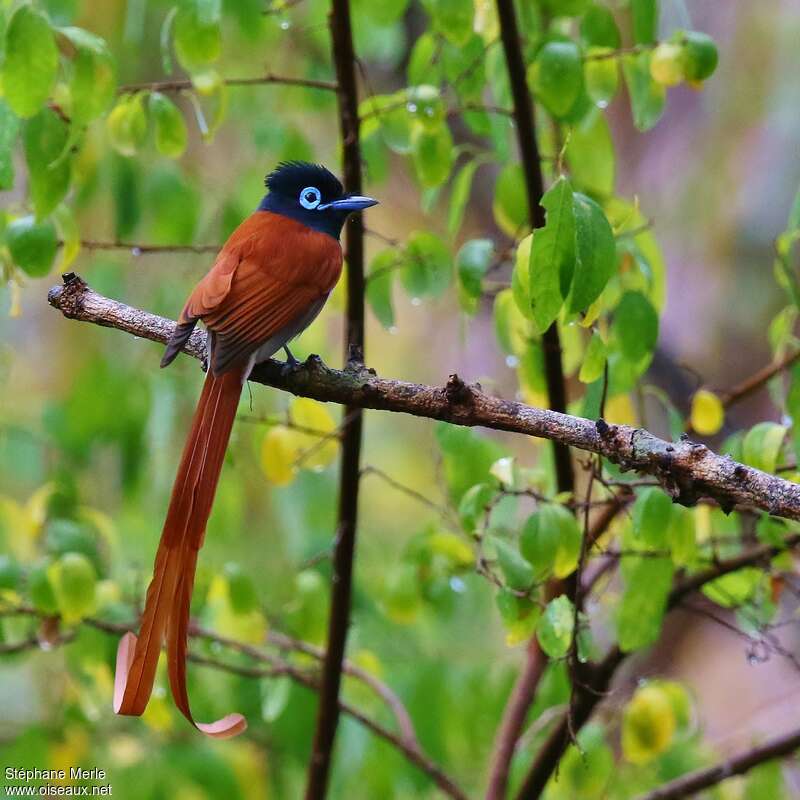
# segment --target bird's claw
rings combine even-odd
[[[301,367],[302,363],[297,359],[287,347],[283,347],[287,357],[281,368],[281,373],[284,377],[289,375]]]

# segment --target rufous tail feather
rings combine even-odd
[[[212,723],[195,722],[191,713],[186,685],[187,640],[190,606],[198,552],[202,545],[207,524],[242,388],[242,375],[237,369],[215,377],[209,372],[194,416],[173,488],[168,511],[155,561],[153,578],[148,588],[139,635],[125,633],[118,647],[114,693],[114,711],[119,714],[137,716],[143,713],[152,691],[161,647],[166,635],[169,682],[176,704],[187,719],[200,731],[214,738],[228,738],[246,730],[246,721],[241,714],[230,714]]]

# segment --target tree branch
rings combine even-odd
[[[678,800],[692,795],[702,790],[713,786],[733,776],[742,774],[763,762],[790,755],[800,747],[800,730],[795,730],[769,740],[763,744],[720,762],[710,767],[696,770],[671,781],[641,796],[638,800]]]
[[[689,506],[708,496],[726,510],[739,503],[784,518],[800,520],[800,485],[737,462],[686,439],[672,443],[661,439],[643,429],[605,423],[534,407],[484,394],[479,385],[468,385],[453,374],[445,386],[431,386],[380,377],[362,365],[349,364],[345,370],[330,369],[313,355],[299,368],[286,374],[281,363],[272,360],[256,367],[250,380],[314,399],[447,421],[462,426],[479,426],[547,439],[589,452],[598,453],[624,469],[654,476],[674,501]],[[94,292],[78,277],[68,272],[64,285],[51,288],[48,302],[68,317],[122,330],[137,337],[165,343],[176,325],[173,321],[124,304]],[[201,361],[205,356],[205,334],[195,330],[184,351]]]
[[[260,76],[245,78],[231,78],[223,80],[224,85],[236,87],[253,85],[278,84],[327,91],[338,92],[338,86],[336,82],[298,77],[278,75],[271,73],[266,73]],[[167,80],[123,85],[118,88],[118,94],[130,94],[144,91],[177,92],[194,89],[192,81],[188,79],[173,79]]]
[[[316,726],[307,775],[305,800],[322,800],[327,793],[333,749],[339,714],[339,692],[351,610],[352,578],[357,529],[363,413],[360,404],[346,403],[344,409],[337,527],[332,560],[331,601],[326,654],[324,659]],[[352,35],[349,0],[332,0],[329,22],[332,42],[332,53],[338,88],[338,114],[343,157],[344,184],[346,191],[356,195],[362,194],[360,127],[358,112],[358,91],[355,71],[356,59]],[[358,213],[348,220],[346,229],[347,293],[345,347],[347,363],[362,363],[364,350],[364,231],[362,216]]]
[[[714,580],[744,567],[760,563],[800,544],[800,533],[790,535],[779,545],[762,545],[729,559],[723,560],[704,570],[677,581],[670,593],[667,604],[667,611],[672,610],[688,595]],[[628,655],[615,646],[607,654],[599,664],[584,666],[572,718],[572,724],[577,731],[588,720],[597,704],[606,696],[614,675]],[[536,800],[541,794],[563,755],[569,742],[568,719],[566,713],[542,746],[517,795],[517,800]]]
[[[536,229],[545,226],[545,214],[540,202],[544,192],[544,181],[536,133],[533,104],[528,87],[520,37],[513,0],[496,0],[499,26],[513,101],[513,113],[525,182],[531,228]],[[505,796],[510,764],[547,660],[534,635],[528,644],[525,661],[505,708],[495,741],[486,800],[502,800]],[[542,336],[545,378],[550,409],[560,413],[566,412],[566,387],[557,322],[553,322]],[[574,476],[569,448],[565,443],[553,439],[556,481],[559,492],[573,493],[574,489]],[[546,600],[565,590],[571,595],[574,581],[551,581],[546,588]]]
[[[257,668],[229,663],[190,653],[189,658],[192,662],[244,677],[257,678],[278,675],[283,675],[315,692],[320,690],[319,681],[312,675],[284,660],[270,655],[251,645],[237,641],[192,624],[189,631],[190,638],[200,638],[234,650],[255,660],[270,665],[266,668]],[[452,800],[467,800],[467,796],[440,767],[424,753],[415,738],[404,733],[399,736],[369,717],[358,708],[344,701],[339,701],[340,709],[400,751],[408,761],[425,773]],[[294,650],[322,659],[323,652],[310,644],[276,632],[270,631],[269,638],[277,647]],[[78,623],[114,636],[122,635],[131,629],[132,624],[115,622],[98,618],[88,617]],[[344,670],[366,683],[388,702],[388,695],[393,695],[391,689],[358,667],[347,663]],[[13,645],[0,646],[0,656],[40,647],[39,639],[34,636]],[[31,606],[0,608],[0,615],[24,615],[39,618],[43,615]],[[71,642],[75,631],[69,631],[48,642],[53,647]],[[398,720],[402,731],[404,725]]]
[[[129,243],[116,241],[94,240],[81,240],[80,247],[87,250],[114,250],[127,251],[136,256],[155,254],[184,253],[195,254],[218,253],[223,245],[216,244],[194,245],[158,245],[138,243]],[[59,240],[59,246],[63,246],[64,242]]]

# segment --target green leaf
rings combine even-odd
[[[649,300],[639,292],[628,291],[622,297],[614,313],[612,329],[623,356],[630,362],[638,363],[654,349],[658,336],[658,315]]]
[[[574,626],[574,606],[568,597],[562,594],[550,601],[547,606],[537,628],[537,637],[543,651],[552,658],[562,658],[568,653],[571,643]]]
[[[524,352],[531,334],[529,324],[518,308],[511,289],[505,289],[498,293],[495,299],[493,312],[496,337],[502,351],[508,355],[519,355]]]
[[[600,108],[606,108],[617,93],[619,86],[619,66],[617,58],[613,57],[596,58],[587,58],[584,62],[584,76],[587,94],[590,100]],[[596,56],[613,52],[608,48],[591,48],[587,55]]]
[[[575,192],[573,204],[577,258],[568,301],[568,309],[571,313],[585,311],[600,296],[616,269],[616,249],[612,229],[603,211],[598,204],[585,195]]]
[[[394,326],[395,321],[392,298],[392,290],[396,268],[402,261],[400,254],[394,249],[388,248],[379,252],[370,262],[366,287],[366,299],[373,312],[383,327],[389,329]]]
[[[578,564],[582,536],[575,516],[562,505],[555,503],[545,503],[527,519],[521,533],[520,548],[522,555],[533,565],[537,580],[552,574],[561,579],[572,573]]]
[[[529,286],[530,282],[530,271],[531,249],[533,241],[533,234],[528,234],[519,243],[516,250],[512,272],[511,290],[516,304],[521,314],[528,318],[532,315],[530,292]]]
[[[399,154],[409,154],[412,150],[412,131],[414,120],[408,109],[408,100],[406,91],[401,91],[391,95],[374,95],[364,100],[359,107],[359,115],[367,120],[376,120],[380,128],[381,138],[390,149]]]
[[[84,554],[71,552],[64,555],[49,569],[49,576],[54,590],[59,612],[64,622],[69,625],[78,622],[94,610],[97,576],[90,560]]]
[[[48,574],[50,561],[41,561],[33,566],[27,575],[27,586],[28,594],[34,607],[39,611],[45,614],[52,615],[58,613],[58,606],[53,586]]]
[[[718,51],[713,39],[705,33],[693,31],[683,33],[684,51],[684,68],[686,79],[690,81],[703,81],[710,77],[716,69],[718,62]]]
[[[230,562],[225,565],[224,571],[228,584],[228,594],[232,610],[237,614],[246,614],[258,608],[258,597],[253,579],[245,573],[239,564]]]
[[[650,71],[650,53],[646,52],[638,54],[624,56],[622,60],[623,72],[630,96],[634,126],[641,131],[646,131],[652,128],[659,120],[664,110],[666,95],[665,86],[653,80]]]
[[[602,338],[598,332],[594,332],[587,347],[578,377],[581,382],[589,384],[600,378],[604,373],[607,356],[607,348]]]
[[[442,293],[450,284],[452,276],[452,262],[449,249],[440,238],[426,231],[419,231],[409,234],[405,252],[405,265],[401,270],[401,280],[406,291],[413,297],[436,296]]]
[[[441,422],[436,425],[435,431],[436,439],[442,452],[445,479],[452,499],[456,502],[460,501],[465,492],[476,484],[486,481],[492,464],[507,453],[495,442],[479,435],[467,428]]]
[[[474,7],[472,0],[423,0],[423,5],[430,16],[435,30],[456,45],[465,45],[473,33]]]
[[[38,222],[32,215],[13,220],[6,229],[5,236],[7,245],[14,263],[26,273],[32,277],[41,277],[48,274],[55,258],[57,247],[57,236],[55,227],[50,221]]]
[[[604,114],[599,109],[594,109],[571,129],[565,152],[572,182],[587,192],[600,196],[613,194],[615,175],[615,158],[613,144],[608,123]]]
[[[144,142],[147,134],[147,116],[145,108],[143,95],[138,93],[132,95],[124,96],[111,111],[106,120],[106,126],[111,143],[115,150],[121,154],[129,157],[135,155]]]
[[[20,125],[19,120],[6,103],[0,99],[0,190],[7,190],[13,188],[14,182],[14,169],[13,152]]]
[[[659,637],[674,573],[674,566],[668,558],[628,556],[622,560],[632,562],[625,570],[625,589],[620,602],[617,620],[617,626],[619,646],[623,652],[629,652],[654,643]]]
[[[523,558],[517,548],[498,538],[494,537],[492,541],[497,553],[498,563],[509,587],[517,591],[526,591],[532,586],[534,579],[533,569],[527,560]]]
[[[580,47],[573,41],[549,41],[540,49],[528,73],[528,79],[535,96],[554,117],[559,118],[566,117],[575,105],[584,89],[582,56]]]
[[[567,793],[558,796],[565,800],[569,798],[579,798],[583,800],[600,800],[607,795],[607,788],[612,778],[615,764],[614,754],[605,740],[605,730],[601,724],[592,722],[584,726],[577,734],[577,745],[570,745],[559,764],[558,784]]]
[[[786,436],[787,428],[777,423],[765,421],[757,424],[750,429],[744,439],[742,447],[742,460],[749,465],[766,472],[775,472],[783,442]]]
[[[741,800],[764,800],[764,798],[773,798],[777,800],[791,796],[786,791],[781,760],[775,759],[765,763],[759,764],[746,773],[744,792]]]
[[[648,45],[656,43],[658,28],[658,0],[631,0],[631,11],[634,43]]]
[[[58,67],[58,52],[47,16],[26,3],[19,6],[9,20],[5,38],[5,62],[3,66],[2,82],[5,101],[18,116],[25,118],[33,116],[42,106],[49,97],[56,78]]]
[[[527,198],[522,168],[519,164],[507,164],[501,171],[497,178],[493,203],[493,211],[495,220],[504,233],[513,238],[518,237],[521,231],[529,227],[530,222]]]
[[[462,103],[471,101],[480,102],[486,82],[486,65],[485,52],[486,44],[481,36],[473,32],[465,45],[455,45],[450,42],[444,42],[441,48],[441,61],[443,77],[453,87]],[[424,82],[431,83],[439,83],[427,76]],[[435,65],[433,69],[435,75]]]
[[[593,3],[586,11],[581,21],[580,32],[582,40],[587,47],[601,47],[615,50],[621,47],[621,36],[613,14],[607,7],[598,3]]]
[[[732,608],[740,606],[752,597],[759,585],[765,578],[765,573],[760,569],[753,567],[745,567],[706,584],[702,588],[703,594],[721,607]]]
[[[464,165],[453,180],[448,215],[447,233],[452,237],[456,235],[461,227],[466,206],[468,202],[474,174],[480,163],[475,160],[471,160]]]
[[[213,63],[218,59],[221,51],[220,8],[219,0],[187,0],[179,8],[174,21],[174,43],[176,55],[180,64],[189,72]]]
[[[412,146],[412,156],[416,175],[422,187],[426,189],[437,187],[444,183],[449,177],[453,162],[453,141],[449,129],[444,122],[434,128],[419,124],[414,127],[411,140]]]
[[[424,83],[439,84],[441,67],[437,56],[440,46],[438,38],[430,31],[425,31],[415,42],[410,54],[407,69],[407,85],[416,85]]]
[[[635,502],[633,510],[633,531],[643,545],[647,548],[656,550],[665,548],[669,545],[668,534],[673,507],[671,499],[660,489],[654,487],[642,490]]]
[[[480,520],[487,511],[487,507],[497,492],[496,488],[488,483],[479,483],[469,489],[462,497],[458,509],[459,518],[464,529],[469,533],[474,533]]]
[[[529,269],[529,281],[532,318],[539,332],[545,331],[556,318],[563,304],[563,298],[567,291],[575,268],[576,253],[575,220],[573,194],[569,181],[561,176],[542,197],[541,204],[546,210],[546,226],[534,232]]]
[[[67,194],[71,179],[71,160],[64,156],[69,137],[69,127],[58,114],[46,107],[25,124],[23,135],[24,149],[30,177],[30,195],[37,217],[41,218],[49,214]]]
[[[466,242],[460,249],[456,258],[456,264],[459,281],[459,298],[461,306],[467,313],[474,314],[477,309],[479,300],[482,294],[482,280],[490,266],[494,251],[494,242],[490,239],[474,239]]]
[[[186,149],[187,141],[187,130],[183,115],[177,107],[163,94],[159,92],[151,92],[149,99],[149,109],[155,123],[155,141],[158,152],[171,158],[179,158]]]
[[[72,64],[72,73],[70,83],[70,116],[74,124],[84,124],[98,117],[106,111],[114,99],[117,84],[115,63],[103,39],[78,27],[66,27],[59,30],[72,44],[77,49]]]

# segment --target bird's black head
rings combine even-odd
[[[277,213],[295,220],[309,227],[338,239],[345,220],[349,214],[377,204],[375,199],[345,193],[341,182],[323,166],[300,161],[282,162],[264,181],[268,191],[258,209]]]

